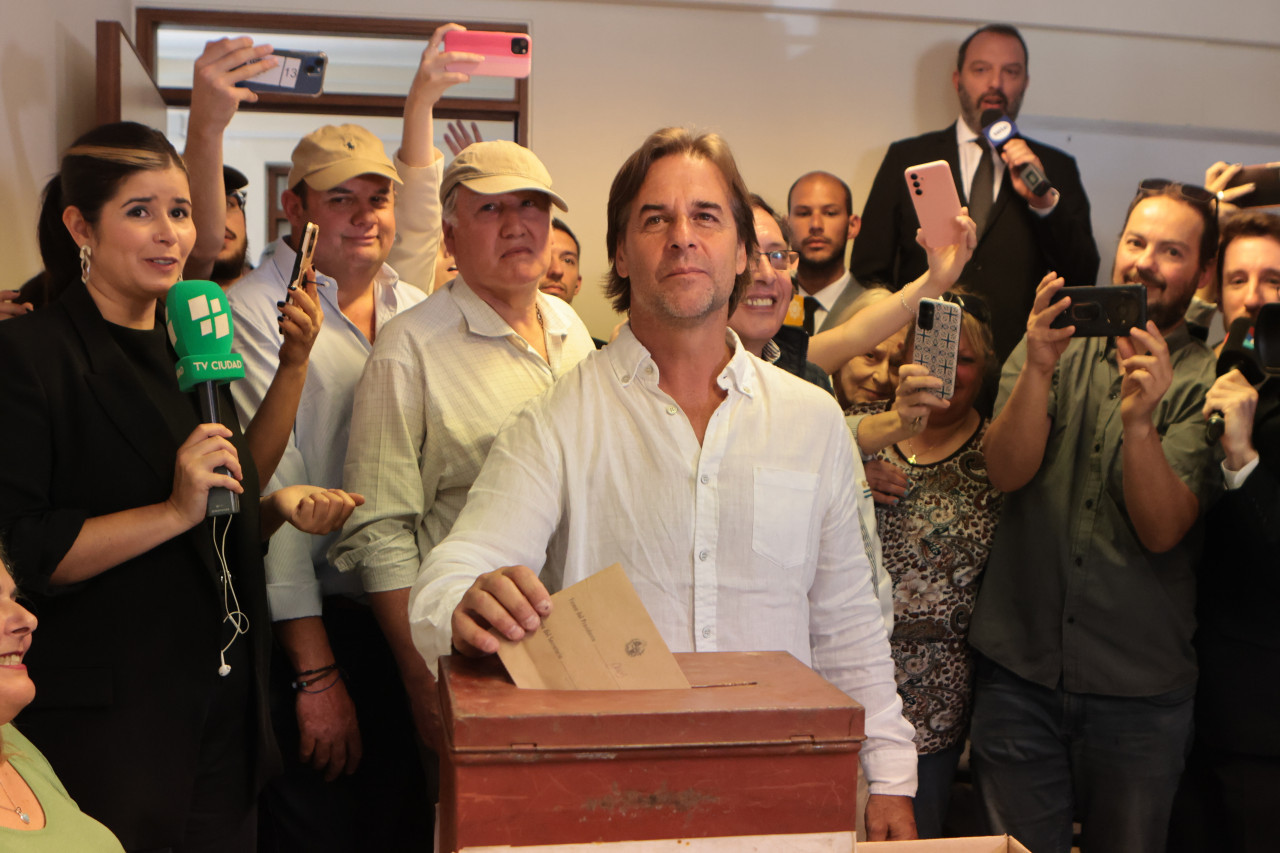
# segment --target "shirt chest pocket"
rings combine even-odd
[[[753,514],[752,547],[755,553],[787,569],[804,564],[809,557],[810,539],[809,532],[819,484],[819,477],[816,473],[792,471],[756,466],[753,473]]]

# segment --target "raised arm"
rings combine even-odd
[[[976,246],[977,238],[973,221],[965,213],[956,219],[963,226],[964,236],[962,242],[942,247],[929,247],[918,231],[917,240],[925,250],[929,260],[929,270],[919,278],[903,287],[893,298],[882,300],[860,311],[846,322],[810,337],[808,358],[828,373],[833,373],[852,358],[875,347],[886,338],[893,334],[915,315],[917,305],[922,297],[937,297],[954,285]]]
[[[257,94],[234,84],[275,66],[276,59],[266,59],[252,67],[244,65],[250,60],[265,56],[273,50],[270,45],[254,45],[249,36],[208,42],[195,64],[188,124],[188,135],[183,157],[190,177],[192,200],[192,217],[197,229],[196,241],[183,270],[187,279],[207,279],[223,246],[226,218],[226,193],[223,178],[223,134],[241,103],[257,101]]]
[[[1069,296],[1050,304],[1052,298],[1066,283],[1051,271],[1039,283],[1028,324],[1027,336],[1006,364],[1004,382],[1015,376],[1012,389],[1004,406],[988,429],[983,446],[991,484],[1003,492],[1015,491],[1028,483],[1040,468],[1052,422],[1048,412],[1048,405],[1056,363],[1069,344],[1074,328],[1050,329],[1050,323],[1070,305]]]
[[[405,102],[403,134],[397,160],[405,185],[396,195],[397,239],[388,260],[404,280],[428,293],[434,288],[435,265],[441,238],[439,178],[443,155],[434,145],[434,107],[447,89],[470,79],[466,73],[448,71],[445,66],[449,63],[481,59],[476,54],[440,51],[445,32],[465,29],[457,24],[446,24],[436,29],[422,54]],[[415,173],[431,170],[434,179],[420,179]]]

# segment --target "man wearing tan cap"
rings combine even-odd
[[[457,277],[389,326],[379,338],[357,391],[343,482],[368,497],[368,503],[351,516],[330,556],[335,566],[360,577],[405,674],[412,701],[419,702],[432,694],[430,675],[412,645],[407,622],[408,594],[425,554],[448,533],[503,421],[526,401],[538,395],[595,348],[586,328],[568,303],[540,292],[538,286],[550,262],[551,206],[566,209],[541,161],[530,151],[509,141],[482,141],[466,147],[447,167],[441,188],[444,242],[456,261]],[[430,708],[419,707],[419,721]]]
[[[311,221],[320,228],[313,262],[324,319],[312,349],[291,438],[273,478],[273,488],[304,482],[340,487],[356,385],[374,345],[392,318],[425,299],[440,238],[439,186],[444,160],[432,147],[432,108],[447,88],[468,78],[444,67],[471,55],[439,52],[446,26],[435,31],[407,95],[402,140],[394,162],[377,137],[358,125],[322,126],[297,144],[282,204],[292,232],[267,247],[260,265],[229,292],[237,351],[245,358],[246,378],[232,384],[241,423],[249,423],[276,372],[281,337],[277,319],[296,257],[294,237]],[[415,744],[417,739],[397,668],[355,574],[339,574],[325,556],[336,536],[274,535],[266,560],[269,601],[279,648],[275,727],[285,760],[285,775],[270,784],[262,799],[263,834],[281,849],[317,851],[418,850],[432,830],[429,788]],[[412,264],[390,266],[394,246]]]

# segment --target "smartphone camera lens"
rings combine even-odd
[[[529,51],[529,41],[525,38],[513,38],[511,44],[511,50],[514,55],[526,55]]]
[[[925,302],[921,302],[919,308],[919,313],[918,322],[921,329],[925,331],[932,330],[934,323],[934,307],[931,303]]]
[[[914,191],[917,196],[921,196],[923,195],[923,191],[918,188]]]

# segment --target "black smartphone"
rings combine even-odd
[[[234,85],[258,92],[316,97],[322,93],[327,61],[326,53],[319,51],[301,51],[275,50],[270,56],[277,60],[276,66]],[[259,58],[248,64],[262,62]]]
[[[1280,205],[1280,165],[1274,164],[1244,166],[1227,184],[1227,189],[1254,182],[1255,190],[1231,202],[1240,207],[1255,207]]]
[[[1052,328],[1076,327],[1072,337],[1127,336],[1132,327],[1144,328],[1147,320],[1146,288],[1142,285],[1111,285],[1098,287],[1090,286],[1066,287],[1058,291],[1050,302],[1056,302],[1064,296],[1071,296],[1071,305],[1050,324]]]

